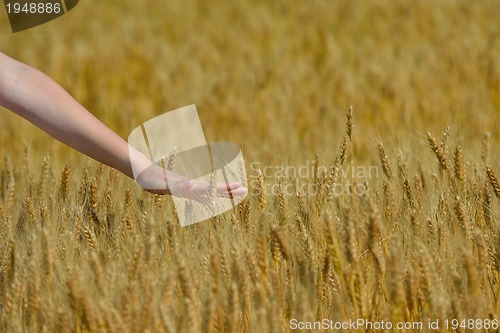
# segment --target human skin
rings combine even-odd
[[[148,158],[139,152],[129,153],[129,144],[92,114],[50,77],[38,70],[9,57],[0,52],[0,105],[21,116],[59,141],[100,162],[118,170],[130,178],[134,178],[133,166],[144,171],[135,180],[147,191],[159,194],[173,194],[185,197],[199,198],[208,195],[208,183],[192,180],[154,165]],[[221,183],[217,184],[217,195],[223,197],[243,196],[248,191],[237,182],[225,184]]]

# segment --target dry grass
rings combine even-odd
[[[374,321],[424,321],[430,319],[493,319],[500,313],[500,201],[497,125],[500,108],[500,51],[499,28],[500,10],[495,1],[420,1],[406,4],[384,1],[352,7],[349,1],[263,2],[225,1],[162,2],[110,1],[99,5],[85,0],[69,14],[42,27],[18,35],[0,34],[2,51],[44,70],[123,137],[144,120],[177,107],[197,103],[208,140],[236,141],[244,147],[251,195],[233,212],[187,228],[180,228],[170,198],[147,194],[123,176],[67,149],[7,112],[2,111],[0,214],[0,332],[287,332],[292,317],[301,321],[367,319]],[[313,171],[306,179],[292,175],[268,176],[266,165],[302,166],[309,162]],[[364,195],[336,195],[335,189],[367,183]],[[366,178],[345,171],[376,165],[379,176]],[[260,170],[249,167],[258,160]]]

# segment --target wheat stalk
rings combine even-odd
[[[454,158],[454,162],[455,176],[459,181],[463,183],[466,179],[465,168],[463,161],[462,150],[460,146],[457,146],[455,151]]]
[[[67,201],[66,200],[68,194],[69,186],[69,179],[71,171],[71,167],[67,164],[64,168],[61,174],[60,188],[59,192],[63,201]]]
[[[384,174],[385,174],[388,179],[391,179],[393,175],[392,172],[390,165],[389,165],[387,156],[384,148],[381,142],[378,146],[379,152],[379,158],[380,158]]]
[[[257,193],[258,195],[260,208],[263,210],[266,206],[266,194],[264,178],[262,173],[260,169],[258,169],[257,172],[257,181],[258,179],[257,186]]]
[[[443,149],[443,145],[439,146],[436,142],[432,135],[428,132],[427,136],[430,147],[432,152],[434,153],[438,160],[440,165],[440,168],[445,171],[448,171],[448,162],[445,156],[445,150]]]
[[[500,199],[500,183],[498,179],[491,166],[487,165],[489,166],[486,166],[486,172],[491,185],[496,196],[496,197]]]

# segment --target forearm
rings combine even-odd
[[[105,164],[118,170],[132,178],[133,176],[129,155],[128,144],[120,137],[90,113],[53,80],[42,72],[14,60],[0,53],[0,104],[18,114],[63,143]]]
[[[153,193],[164,194],[171,194],[172,187],[177,195],[198,200],[208,194],[208,183],[195,182],[187,178],[166,170],[162,167],[154,164],[144,155],[135,149],[90,113],[53,80],[41,72],[6,56],[0,52],[0,106],[6,107],[34,124],[58,140],[98,161],[116,169],[135,180],[145,189]],[[246,190],[240,187],[240,183],[217,184],[217,194],[224,197],[232,198],[236,195],[246,195]]]

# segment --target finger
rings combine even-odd
[[[229,191],[237,189],[241,187],[243,183],[239,182],[231,182],[229,183],[218,183],[216,187],[217,189],[217,191]]]
[[[231,199],[237,197],[243,197],[247,195],[248,191],[248,189],[244,187],[229,191],[218,192],[217,195],[219,197],[225,198],[229,198]]]

